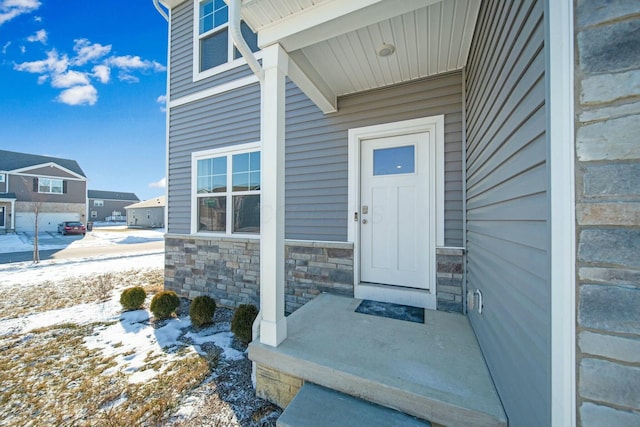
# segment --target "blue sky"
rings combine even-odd
[[[143,200],[164,194],[165,162],[165,110],[167,47],[167,23],[155,9],[151,0],[0,0],[0,149],[73,159],[79,163],[88,177],[88,189],[133,192]]]

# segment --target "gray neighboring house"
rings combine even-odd
[[[125,207],[126,212],[127,224],[130,227],[156,228],[160,228],[164,227],[165,215],[166,200],[165,196],[159,197],[132,204]]]
[[[257,393],[284,407],[304,383],[312,382],[445,425],[577,426],[640,426],[640,143],[640,3],[636,0],[487,0],[304,0],[153,0],[169,21],[168,168],[165,287],[189,298],[206,293],[223,305],[256,304],[260,309],[248,355],[256,365]],[[348,343],[377,332],[363,327],[354,340],[345,338],[347,326],[327,329],[329,313],[315,309],[328,292],[349,300],[369,299],[425,307],[430,317],[449,315],[472,328],[473,337],[458,347],[447,348],[449,364],[437,366],[430,359],[450,338],[430,339],[435,323],[412,329],[375,337],[376,349],[345,354],[339,349],[330,354],[303,334],[319,333],[330,343]],[[488,371],[503,411],[485,423],[487,413],[468,409],[484,397],[470,388],[461,391],[452,384],[484,369]],[[445,373],[476,340],[483,358],[482,365],[464,365],[450,378]],[[367,370],[364,361],[377,358],[386,350],[394,353],[394,363]],[[416,405],[409,404],[424,383],[433,389]],[[379,388],[369,378],[391,374],[387,387]],[[327,357],[321,363],[304,363],[313,352]],[[414,354],[412,343],[426,341],[425,353]]]
[[[92,190],[88,190],[88,204],[87,208],[89,221],[126,221],[126,214],[125,207],[132,204],[141,201],[134,193],[110,191]]]
[[[87,187],[86,175],[75,160],[10,151],[0,150],[0,231],[34,232],[35,223],[35,207],[39,208],[38,219],[39,231],[57,232],[57,224],[63,221],[81,221],[85,223]]]

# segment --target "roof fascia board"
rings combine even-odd
[[[115,199],[99,197],[88,197],[89,200],[100,200],[107,201],[126,202],[130,202],[134,201],[137,202],[137,200],[133,199]]]
[[[62,177],[50,176],[51,175],[34,174],[24,173],[26,172],[35,169],[49,166],[54,167],[60,170],[70,174],[74,176],[79,180],[86,180],[86,177],[78,174],[53,162],[47,162],[49,163],[38,164],[17,169],[6,172],[12,174],[17,174],[27,176],[45,176],[53,178],[60,178]]]
[[[288,76],[307,97],[325,114],[333,112],[337,112],[337,96],[335,93],[310,63],[306,57],[302,52],[294,52],[294,55],[289,55]]]
[[[177,6],[182,3],[186,2],[188,0],[159,0],[159,3],[168,8],[169,9],[173,8]]]
[[[426,7],[442,0],[352,0],[348,1],[340,0],[335,0],[322,3],[263,27],[258,30],[258,44],[261,48],[278,42],[289,52],[303,48],[336,36],[341,35],[386,19]]]

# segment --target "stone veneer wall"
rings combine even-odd
[[[211,295],[222,305],[232,307],[247,303],[259,306],[260,244],[258,239],[216,238],[197,236],[167,235],[165,239],[165,288],[191,299],[200,295]],[[322,292],[353,297],[353,247],[352,243],[330,242],[285,241],[285,311],[290,314]],[[438,310],[463,313],[463,249],[437,248],[437,290]]]
[[[604,425],[619,426],[640,426],[640,0],[609,1],[599,0],[578,0],[575,9],[575,27],[577,43],[575,71],[576,97],[576,157],[577,281],[577,408],[578,425],[588,427]]]
[[[211,295],[222,305],[232,307],[247,303],[259,306],[260,241],[256,239],[218,238],[171,235],[165,237],[165,289],[174,291],[183,297],[192,298],[201,295]],[[344,295],[353,297],[353,245],[348,243],[286,241],[285,246],[285,275],[287,283],[285,289],[285,312],[291,313],[322,292]]]
[[[318,295],[323,292],[352,297],[354,296],[353,251],[352,243],[289,241],[285,244],[285,257],[286,261],[285,268],[286,283],[285,294],[285,310],[289,313],[294,311]]]

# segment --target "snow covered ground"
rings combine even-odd
[[[93,329],[82,341],[88,351],[98,352],[113,365],[101,375],[124,376],[127,383],[132,385],[153,382],[165,375],[164,368],[197,355],[210,356],[211,347],[231,373],[225,374],[231,384],[216,384],[215,380],[224,375],[216,371],[190,394],[185,396],[165,425],[191,425],[192,421],[198,420],[199,425],[207,425],[203,420],[210,419],[221,425],[248,425],[239,418],[254,418],[258,425],[272,425],[279,412],[276,408],[255,398],[250,383],[250,365],[245,351],[238,348],[229,329],[230,316],[208,328],[193,328],[187,312],[166,321],[153,321],[152,316],[147,309],[123,312],[119,302],[119,294],[129,283],[125,280],[113,288],[110,299],[101,302],[63,303],[61,308],[40,310],[37,305],[11,315],[11,300],[0,311],[0,360],[6,347],[6,342],[27,342],[48,328],[70,324],[88,326]],[[0,265],[0,296],[6,303],[9,298],[25,299],[59,286],[61,291],[77,288],[79,278],[91,278],[110,273],[125,277],[129,274],[142,274],[155,271],[157,276],[162,274],[164,255],[155,253],[106,258],[94,257],[69,260],[49,260],[34,264],[29,262]],[[128,233],[104,230],[97,233],[98,242],[109,244],[133,237]],[[139,230],[134,235],[133,239],[155,239],[163,236],[163,231]],[[5,244],[15,250],[21,243],[16,241],[12,243],[4,235],[0,239],[0,247],[6,250]],[[225,403],[219,396],[227,387],[229,395],[240,400],[235,403]],[[16,410],[5,413],[0,409],[0,418],[7,416],[16,417]],[[255,411],[262,411],[265,415],[256,419]],[[6,418],[11,426],[11,419],[20,424],[20,419]],[[243,368],[228,368],[234,364],[241,364]],[[78,239],[71,244],[82,244],[83,239]],[[206,418],[198,413],[203,410],[207,413]],[[118,399],[127,399],[125,393]],[[11,374],[19,377],[19,371]]]
[[[78,235],[71,235],[65,236],[55,233],[39,233],[39,250],[48,250],[61,249],[69,247],[108,246],[112,245],[142,243],[156,241],[160,241],[164,239],[165,229],[161,228],[155,229],[130,229],[123,225],[114,225],[106,223],[97,223],[91,232],[87,232],[86,236]],[[14,234],[0,235],[0,253],[20,252],[24,252],[33,250],[33,233],[18,233]]]

